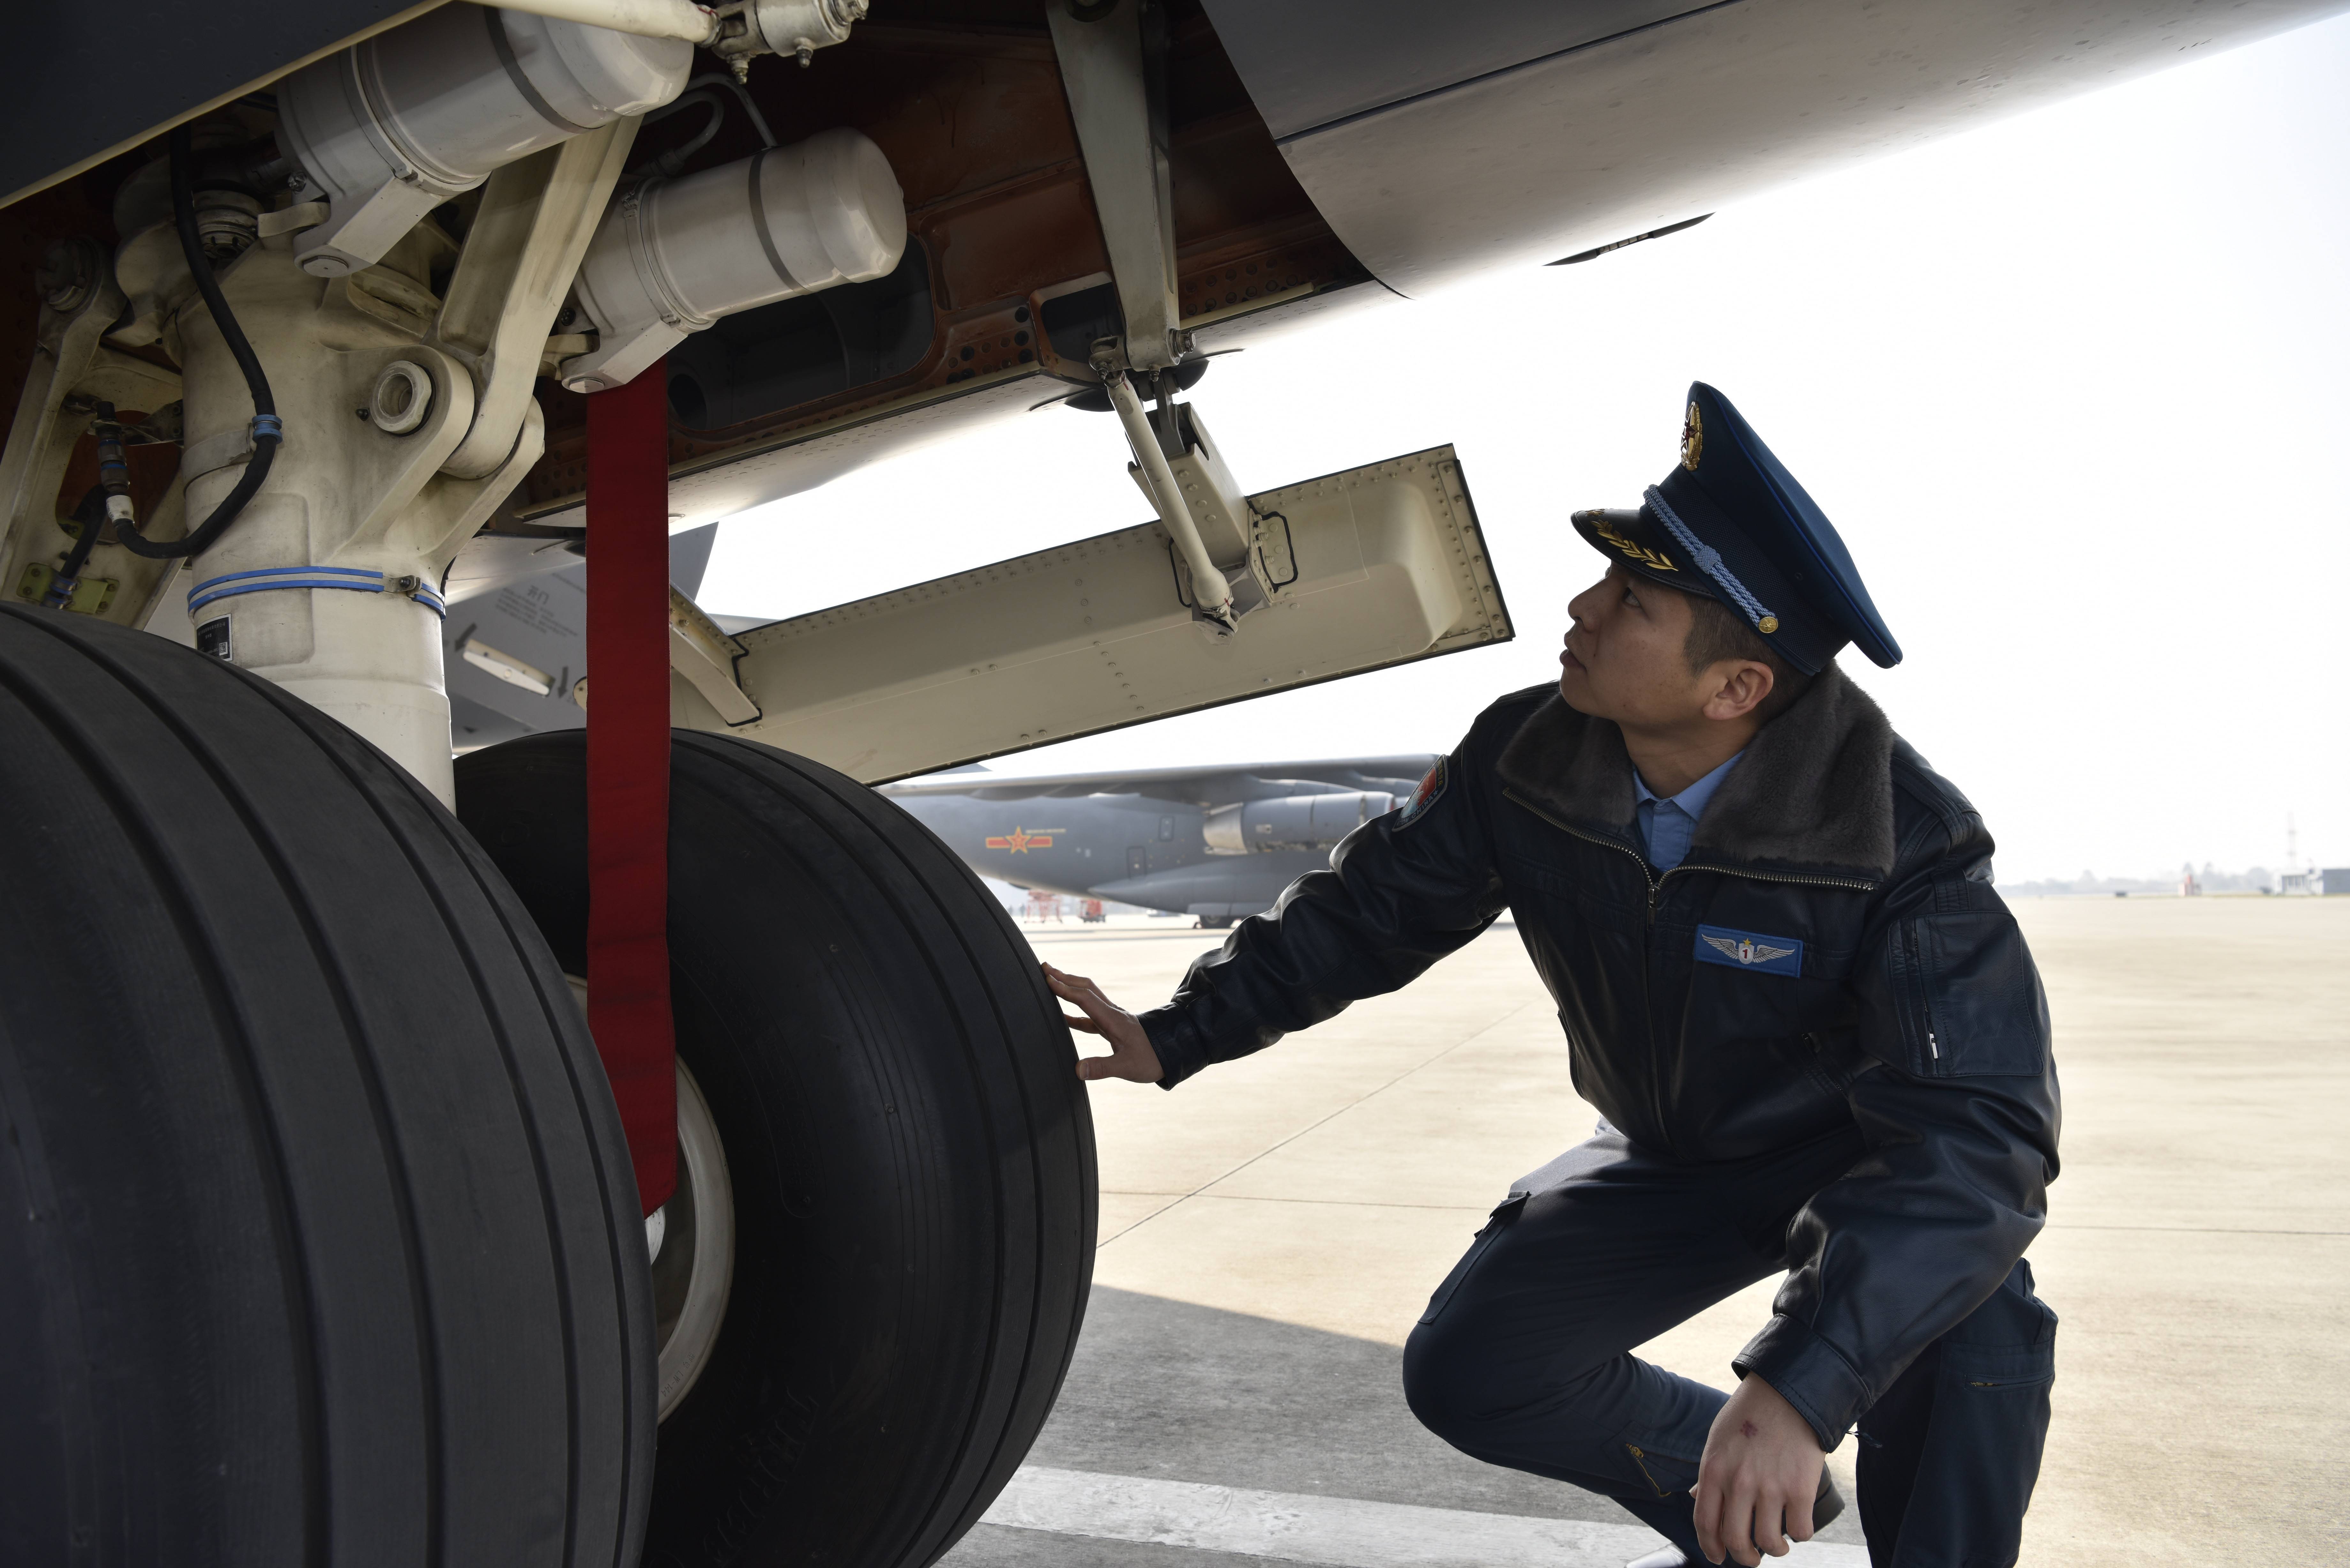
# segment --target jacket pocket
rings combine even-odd
[[[1912,1071],[1925,1076],[2037,1075],[2045,1070],[2049,1053],[2049,1023],[2044,993],[2026,945],[2011,915],[2002,907],[1914,916],[1900,922],[1893,959],[1904,1007],[1904,1028]]]

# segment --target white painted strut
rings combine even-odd
[[[1103,379],[1161,519],[1174,538],[1192,575],[1195,607],[1204,615],[1230,628],[1235,619],[1229,581],[1212,561],[1136,393],[1125,371],[1106,369]]]
[[[709,43],[717,34],[720,20],[712,11],[684,0],[500,0],[501,8],[593,26],[634,36],[676,39],[695,44]]]

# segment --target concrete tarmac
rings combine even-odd
[[[1511,1180],[1587,1134],[1596,1114],[1574,1094],[1555,1013],[1512,928],[1502,925],[1409,987],[1169,1092],[1117,1083],[1094,1089],[1104,1191],[1095,1303],[1061,1401],[1020,1479],[945,1563],[1210,1568],[1290,1560],[1356,1568],[1606,1568],[1657,1542],[1604,1499],[1466,1459],[1418,1428],[1399,1392],[1399,1347],[1428,1298]],[[2067,1117],[2049,1226],[2030,1252],[2043,1294],[2061,1315],[2054,1422],[2022,1561],[2086,1568],[2168,1561],[2323,1562],[2349,1549],[2350,1151],[2340,1127],[2350,1093],[2350,898],[2021,900],[2016,907],[2049,989]],[[1139,916],[1102,926],[1027,927],[1038,953],[1139,1010],[1164,999],[1190,961],[1219,936]],[[1739,1293],[1641,1350],[1674,1370],[1727,1387],[1731,1355],[1767,1318],[1775,1280]],[[1785,1561],[1832,1568],[1865,1563],[1856,1511]],[[1852,1496],[1851,1442],[1829,1460]]]

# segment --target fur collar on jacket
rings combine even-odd
[[[1891,763],[1896,738],[1882,711],[1831,662],[1794,705],[1761,731],[1710,801],[1693,836],[1689,863],[1769,865],[1883,878],[1892,872],[1896,852]],[[1634,771],[1617,725],[1582,714],[1554,695],[1534,711],[1507,743],[1496,767],[1502,783],[1558,818],[1636,844]]]

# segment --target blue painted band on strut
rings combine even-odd
[[[283,439],[283,427],[279,416],[273,414],[255,414],[251,421],[251,438],[256,441],[262,439]]]
[[[197,584],[188,594],[188,608],[191,615],[219,600],[253,593],[298,588],[338,589],[382,594],[395,591],[380,570],[325,566],[298,566],[258,569],[225,575]],[[414,600],[445,620],[446,603],[434,589],[421,586],[402,595]]]
[[[334,576],[364,580],[350,586],[359,587],[382,583],[384,575],[380,571],[361,568],[304,566],[296,566],[256,569],[224,575],[197,584],[191,591],[192,595],[201,594],[222,583],[256,578],[297,576]]]

